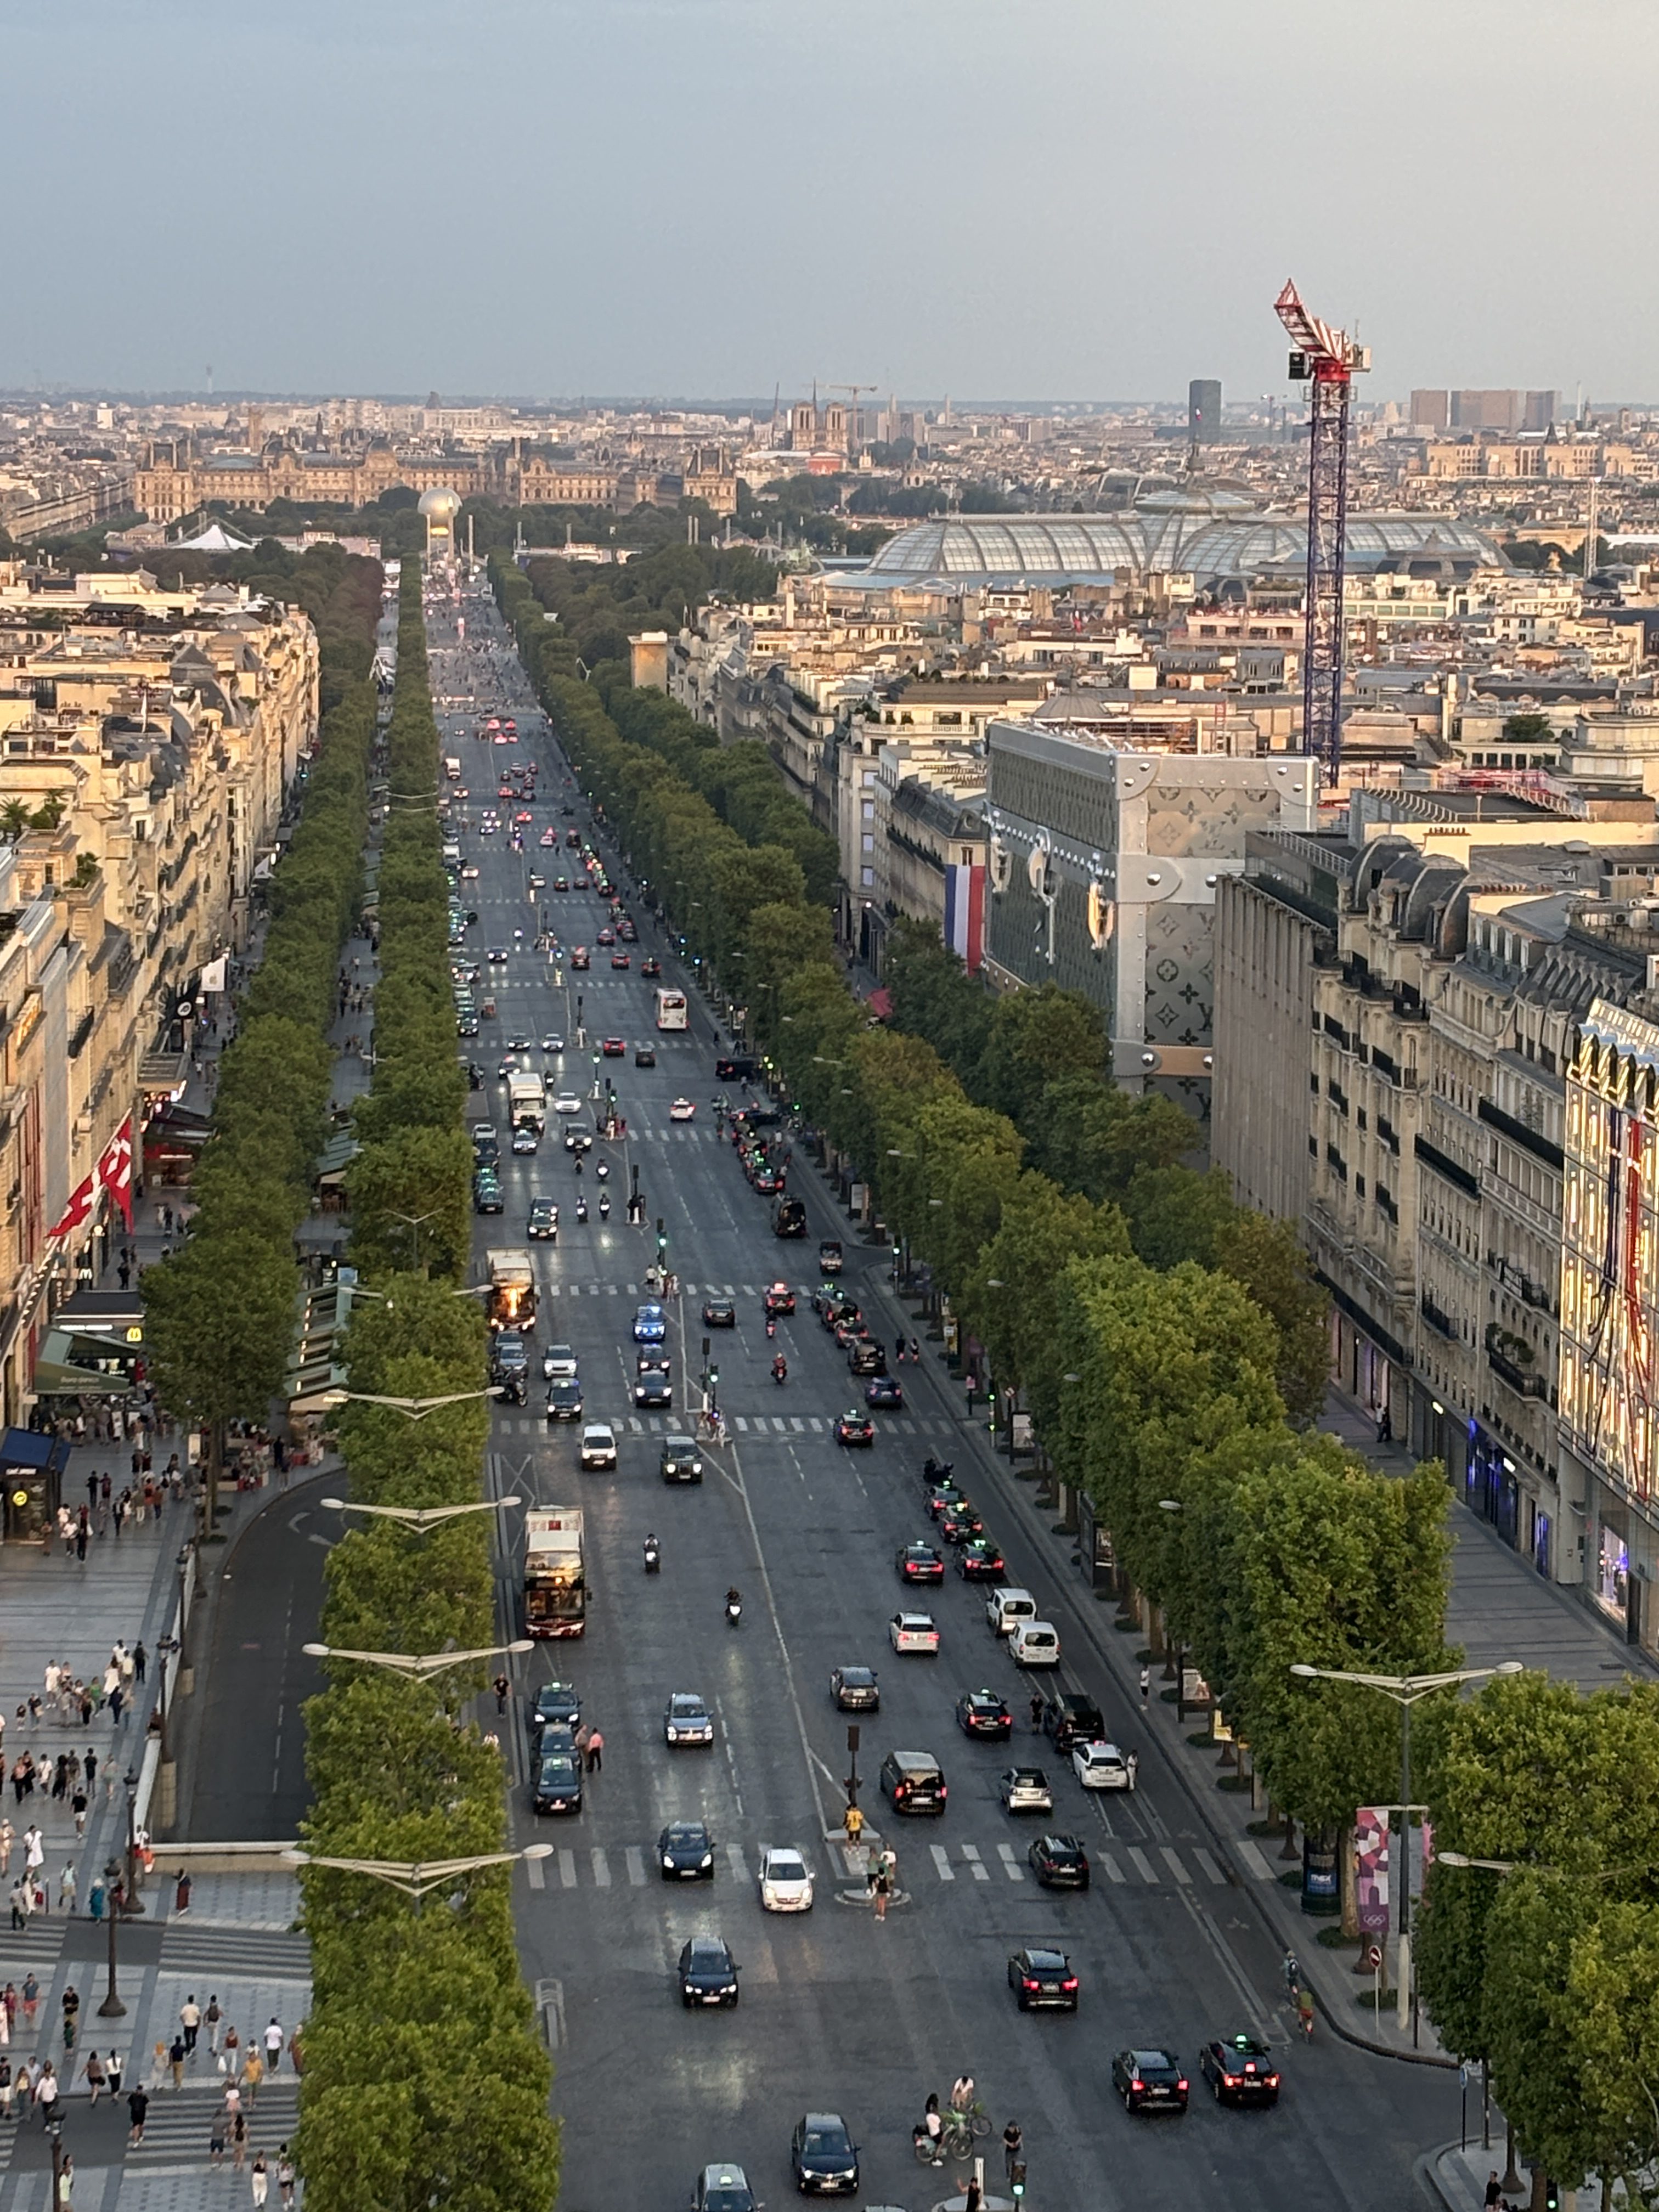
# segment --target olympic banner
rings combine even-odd
[[[963,959],[969,974],[977,973],[982,959],[986,870],[982,865],[948,865],[945,871],[945,908],[944,933],[945,944]]]

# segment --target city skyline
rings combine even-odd
[[[276,392],[731,392],[840,371],[908,392],[1182,393],[1192,375],[1218,376],[1235,396],[1283,390],[1285,350],[1270,305],[1285,277],[1375,349],[1379,395],[1437,383],[1528,385],[1641,400],[1656,328],[1606,217],[1601,165],[1567,150],[1618,145],[1621,190],[1639,199],[1654,160],[1640,103],[1659,33],[1633,7],[1572,12],[1559,0],[1441,12],[1407,4],[1362,56],[1305,0],[1269,0],[1244,16],[1206,6],[1173,19],[1061,0],[1032,16],[922,0],[894,15],[853,0],[830,27],[737,0],[629,0],[608,9],[367,5],[343,19],[305,0],[283,44],[186,0],[133,15],[104,0],[0,28],[0,57],[12,82],[48,84],[72,73],[87,140],[122,146],[150,228],[112,226],[104,168],[66,161],[49,100],[13,124],[21,211],[11,259],[15,295],[32,304],[0,339],[0,386],[196,392],[212,362],[218,387]],[[131,92],[163,71],[166,120],[146,128]],[[1475,82],[1482,98],[1455,116],[1425,88]]]

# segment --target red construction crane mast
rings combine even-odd
[[[1289,360],[1290,378],[1312,382],[1307,537],[1303,750],[1322,759],[1328,781],[1335,781],[1339,763],[1345,640],[1343,607],[1351,377],[1370,368],[1370,350],[1308,313],[1292,282],[1286,280],[1274,308],[1295,345]]]

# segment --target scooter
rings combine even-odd
[[[608,1163],[602,1159],[597,1163],[595,1172],[596,1177],[602,1182],[607,1180],[610,1173]]]
[[[930,1482],[948,1480],[953,1475],[953,1462],[938,1460],[931,1453],[925,1458],[923,1471],[924,1480]]]
[[[742,1602],[739,1597],[728,1595],[725,1607],[726,1618],[729,1625],[734,1627],[740,1624],[742,1613]]]
[[[611,1209],[611,1203],[608,1194],[602,1193],[599,1201],[599,1211],[602,1220],[608,1219]]]
[[[575,1217],[579,1224],[586,1224],[588,1218],[588,1209],[585,1196],[579,1196],[575,1208]]]
[[[647,1536],[643,1547],[644,1568],[647,1574],[654,1574],[659,1571],[660,1555],[658,1540],[653,1534]]]
[[[787,1382],[787,1361],[782,1354],[779,1354],[773,1363],[771,1372],[775,1382],[781,1386]]]

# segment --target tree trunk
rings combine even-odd
[[[207,1443],[208,1446],[202,1516],[201,1540],[204,1542],[217,1541],[216,1518],[218,1488],[223,1462],[225,1425],[222,1419],[216,1419],[208,1424]]]

